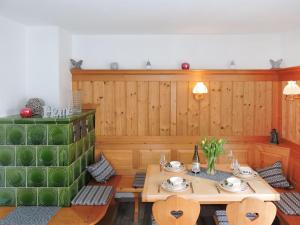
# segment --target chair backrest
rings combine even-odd
[[[271,225],[276,215],[276,206],[271,202],[264,202],[260,200],[252,198],[247,198],[240,202],[232,203],[228,205],[227,204],[226,212],[229,224],[232,225]]]
[[[158,201],[153,204],[152,211],[154,218],[156,221],[157,225],[195,225],[200,214],[200,206],[199,202],[198,202],[191,200],[184,199],[175,195],[167,198],[166,200],[162,201]]]

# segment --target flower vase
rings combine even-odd
[[[216,158],[214,157],[210,158],[208,158],[207,161],[207,169],[206,171],[208,175],[215,175],[216,171],[215,168]]]

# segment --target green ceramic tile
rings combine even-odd
[[[0,205],[3,206],[16,206],[16,189],[14,188],[0,188]]]
[[[74,177],[74,167],[75,163],[74,163],[72,164],[68,167],[68,170],[69,180],[68,184],[71,185],[74,181],[75,180]]]
[[[35,166],[36,164],[36,147],[32,146],[17,146],[16,149],[16,165],[19,166]]]
[[[71,201],[70,196],[70,188],[59,188],[58,192],[59,194],[58,201],[59,199],[58,205],[61,207],[69,207],[71,202],[69,201]]]
[[[28,167],[27,170],[27,186],[30,187],[46,187],[47,185],[47,168],[45,167]]]
[[[37,165],[42,166],[56,166],[57,164],[57,151],[58,151],[56,146],[38,146],[37,149],[37,161],[38,159]]]
[[[48,187],[64,187],[68,185],[68,170],[64,167],[51,167],[49,168],[48,169]]]
[[[79,157],[79,159],[75,161],[74,166],[74,177],[76,180],[79,176],[81,172],[81,160]]]
[[[77,181],[76,179],[70,187],[70,194],[71,200],[75,197],[78,191],[78,178]]]
[[[94,130],[90,132],[89,135],[89,145],[90,147],[95,146],[95,130]]]
[[[9,187],[25,187],[26,185],[26,171],[25,167],[19,168],[21,167],[7,167],[6,170],[6,186]]]
[[[37,189],[35,188],[18,188],[17,191],[17,206],[36,206],[37,204]]]
[[[4,167],[0,167],[0,187],[5,187],[5,168]]]
[[[85,155],[83,155],[80,157],[81,167],[81,172],[83,172],[86,168],[87,167],[86,163],[86,159]]]
[[[35,122],[35,120],[31,118],[23,118],[25,119],[21,118],[19,119],[15,119],[14,122],[16,124],[34,124]]]
[[[9,146],[0,146],[0,166],[14,166],[15,164],[15,147]]]
[[[73,128],[72,124],[69,124],[68,127],[68,131],[69,129],[68,134],[68,143],[73,143],[75,139],[74,135]]]
[[[83,143],[83,152],[86,152],[89,148],[89,141],[87,136],[83,138],[82,137]]]
[[[41,206],[57,206],[58,204],[58,188],[39,188],[38,193],[38,205]]]
[[[47,126],[45,125],[28,125],[27,128],[27,144],[30,145],[46,145],[47,143]]]
[[[87,165],[90,165],[94,163],[94,151],[93,147],[89,149],[87,153]]]
[[[74,162],[76,159],[76,143],[72,143],[74,144],[71,144],[69,149],[70,163]]]
[[[82,155],[83,151],[83,139],[82,139],[77,142],[76,143],[76,159]]]
[[[70,146],[68,145],[61,145],[63,146],[59,146],[59,156],[58,154],[59,160],[58,159],[59,163],[59,166],[67,166],[69,165],[71,161],[70,158],[70,153],[69,155],[70,150]]]
[[[0,145],[5,145],[6,143],[6,125],[1,125],[0,123]]]
[[[65,145],[69,144],[69,125],[48,125],[48,144],[51,145]]]
[[[80,176],[78,180],[78,190],[81,190],[82,187],[85,186],[86,182],[85,184],[86,178],[86,172],[83,172]]]
[[[7,125],[6,132],[6,143],[9,145],[24,145],[26,141],[25,132],[25,126],[23,125]]]

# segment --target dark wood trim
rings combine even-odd
[[[279,76],[279,80],[282,81],[296,80],[300,80],[300,66],[296,66],[298,67],[290,67],[276,70]]]

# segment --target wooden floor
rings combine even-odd
[[[133,200],[129,199],[119,201],[114,209],[110,211],[103,221],[97,225],[133,225],[133,219],[134,205]],[[212,216],[216,209],[225,209],[225,206],[219,205],[207,205],[205,206],[201,206],[201,215],[198,220],[197,225],[215,225]],[[139,220],[137,225],[152,225],[151,214],[152,203],[140,203]],[[279,225],[279,223],[276,219],[273,225]]]

